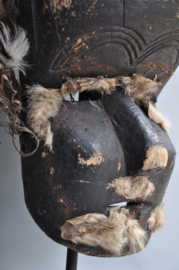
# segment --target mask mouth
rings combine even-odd
[[[64,96],[64,100],[72,102],[89,101],[102,101],[103,99],[103,95],[97,91],[85,91],[81,93],[77,92],[76,94],[67,94]]]
[[[83,92],[79,94],[79,101],[86,101],[84,100],[88,101],[86,100],[97,101],[102,101],[103,99],[103,95],[100,93],[96,91],[92,92]]]

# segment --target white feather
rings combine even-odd
[[[24,69],[27,65],[25,61],[23,59],[24,57],[27,53],[29,49],[29,42],[26,36],[26,31],[20,27],[15,27],[15,35],[12,37],[8,28],[6,28],[4,24],[2,22],[0,23],[2,31],[0,34],[0,40],[2,43],[6,52],[9,56],[11,58],[7,59],[4,55],[0,54],[0,60],[3,62],[4,66],[8,67],[13,69],[15,73],[16,79],[19,80],[19,71],[25,73]]]

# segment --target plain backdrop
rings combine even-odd
[[[66,248],[54,242],[41,231],[32,219],[25,205],[24,201],[23,188],[21,176],[21,166],[20,157],[12,145],[12,139],[8,133],[2,128],[0,128],[0,165],[0,270],[65,270],[66,260]],[[148,245],[144,251],[140,253],[122,258],[96,258],[79,254],[78,261],[78,270],[117,270],[179,270],[179,213],[178,209],[179,201],[178,195],[179,187],[179,162],[177,158],[175,167],[168,187],[164,198],[165,204],[164,210],[166,214],[167,222],[164,228],[160,231],[153,235]],[[168,116],[172,125],[169,135],[178,153],[179,151],[179,131],[178,127],[179,119],[179,93],[178,89],[179,81],[179,68],[163,90],[157,105],[164,115]]]

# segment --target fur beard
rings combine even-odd
[[[133,254],[138,252],[144,249],[147,243],[148,239],[147,235],[147,231],[141,228],[137,219],[133,219],[130,217],[129,210],[125,208],[121,207],[112,207],[109,212],[109,216],[94,213],[81,216],[67,221],[61,228],[61,236],[64,240],[71,241],[76,244],[83,244],[94,247],[99,246],[112,253],[118,256],[122,256],[122,249],[129,245],[129,254]],[[163,205],[161,206],[157,206],[152,212],[147,222],[147,229],[152,231],[152,233],[164,226],[165,222],[165,216],[163,210]]]
[[[128,209],[118,207],[110,208],[109,217],[101,214],[89,214],[66,221],[65,225],[61,227],[61,237],[65,240],[71,241],[76,244],[84,244],[90,246],[99,246],[118,256],[121,256],[121,252],[124,247],[128,245],[129,246],[130,254],[132,254],[143,250],[147,242],[147,235],[145,231],[141,228],[137,220],[130,218],[129,211]]]

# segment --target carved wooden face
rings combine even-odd
[[[161,202],[170,177],[174,162],[175,151],[165,131],[158,125],[152,122],[140,108],[127,96],[118,89],[113,95],[102,98],[92,96],[99,108],[92,106],[88,100],[88,95],[79,97],[82,101],[75,103],[64,102],[61,107],[57,116],[52,119],[53,145],[54,152],[49,152],[42,143],[35,155],[29,158],[22,159],[22,171],[26,204],[35,221],[47,235],[57,242],[65,245],[83,253],[98,256],[112,256],[99,247],[91,247],[76,245],[62,239],[60,228],[67,220],[89,213],[96,213],[107,214],[109,205],[120,202],[128,202],[128,207],[132,216],[139,219],[141,227],[146,229],[146,224],[152,210]],[[61,86],[64,76],[77,77],[92,77],[103,76],[112,77],[139,73],[152,79],[157,75],[162,84],[162,88],[178,65],[178,6],[177,1],[152,0],[148,1],[140,0],[132,1],[115,0],[111,1],[93,0],[88,1],[72,0],[51,1],[47,0],[30,1],[19,1],[19,18],[23,27],[28,31],[31,43],[31,50],[29,54],[29,62],[33,64],[33,68],[27,72],[26,82],[32,84],[37,83],[48,88],[57,88]],[[139,198],[130,200],[121,195],[116,195],[112,189],[107,189],[109,183],[114,179],[127,177],[148,176],[155,187],[155,191],[145,200]],[[29,135],[21,135],[21,143],[29,153],[33,148],[33,143]],[[124,256],[128,252],[124,250]]]

